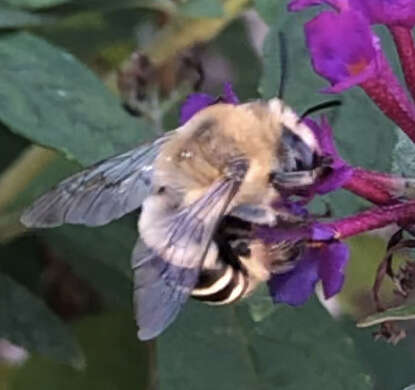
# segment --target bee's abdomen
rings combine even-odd
[[[248,279],[244,272],[229,265],[225,265],[223,268],[212,270],[205,269],[201,271],[198,283],[192,293],[193,298],[197,299],[206,303],[217,305],[232,303],[243,297],[248,287],[249,283]]]

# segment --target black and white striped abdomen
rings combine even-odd
[[[200,274],[198,283],[192,292],[192,297],[209,304],[217,305],[228,304],[236,301],[244,297],[249,288],[249,279],[245,272],[228,264],[224,264],[220,269],[202,269]]]

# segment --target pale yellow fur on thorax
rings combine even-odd
[[[207,188],[217,181],[222,179],[226,172],[226,164],[221,164],[230,156],[245,158],[249,164],[249,169],[233,203],[237,204],[253,202],[258,203],[269,201],[271,197],[275,197],[275,191],[270,188],[269,181],[269,173],[276,164],[276,151],[280,134],[282,130],[277,118],[269,112],[268,103],[254,102],[242,105],[218,104],[207,108],[197,114],[182,127],[177,132],[163,147],[159,156],[156,161],[156,180],[165,185],[182,186],[186,195],[185,204],[190,203],[204,194]],[[199,149],[204,147],[202,140],[204,131],[203,125],[213,134],[210,146],[212,151],[205,159]]]

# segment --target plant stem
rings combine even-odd
[[[36,145],[32,145],[25,149],[21,154],[0,176],[0,210],[4,210],[29,183],[49,164],[58,156],[56,152]]]

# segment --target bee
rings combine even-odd
[[[282,190],[291,190],[313,184],[325,171],[325,161],[313,132],[282,100],[275,98],[268,101],[257,101],[236,105],[219,103],[201,110],[182,126],[167,133],[153,142],[101,162],[65,180],[41,197],[23,213],[21,220],[25,226],[43,228],[57,226],[66,223],[94,226],[103,225],[136,209],[141,209],[138,225],[140,236],[132,255],[132,264],[134,275],[134,303],[140,339],[145,340],[154,338],[170,325],[190,296],[211,303],[229,303],[249,295],[261,281],[267,280],[272,273],[285,272],[291,268],[297,249],[292,246],[283,244],[270,248],[248,235],[230,233],[232,224],[229,218],[235,218],[239,223],[275,225],[282,221],[296,223],[299,219],[283,209],[276,209],[270,206],[282,196]]]

